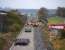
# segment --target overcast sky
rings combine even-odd
[[[5,8],[3,7],[9,8],[7,7],[12,8],[16,8],[20,9],[18,8],[23,9],[39,9],[40,7],[44,7],[50,9],[54,9],[60,6],[61,7],[65,7],[65,0],[0,0],[0,7]]]

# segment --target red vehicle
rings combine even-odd
[[[65,24],[51,24],[53,25],[48,25],[48,28],[51,29],[51,28],[54,29],[64,29],[65,31]]]

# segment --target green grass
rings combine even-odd
[[[64,20],[62,18],[58,17],[52,17],[48,19],[48,24],[60,24],[64,23]]]

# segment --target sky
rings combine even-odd
[[[40,9],[38,8],[44,7],[48,9],[56,9],[58,7],[65,7],[65,0],[0,0],[0,8],[8,8],[21,9]]]

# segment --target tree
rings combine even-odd
[[[65,17],[65,8],[63,7],[58,7],[56,14],[59,16],[64,17]]]
[[[12,10],[8,12],[7,15],[7,19],[8,31],[13,32],[19,31],[21,28],[23,24],[22,21],[24,20],[21,20],[20,16],[17,12],[17,11]]]
[[[43,22],[43,23],[47,22],[47,9],[43,7],[39,9],[37,14],[39,19],[39,21]]]
[[[40,8],[38,12],[38,16],[46,17],[47,15],[47,9],[43,7],[41,8]]]

